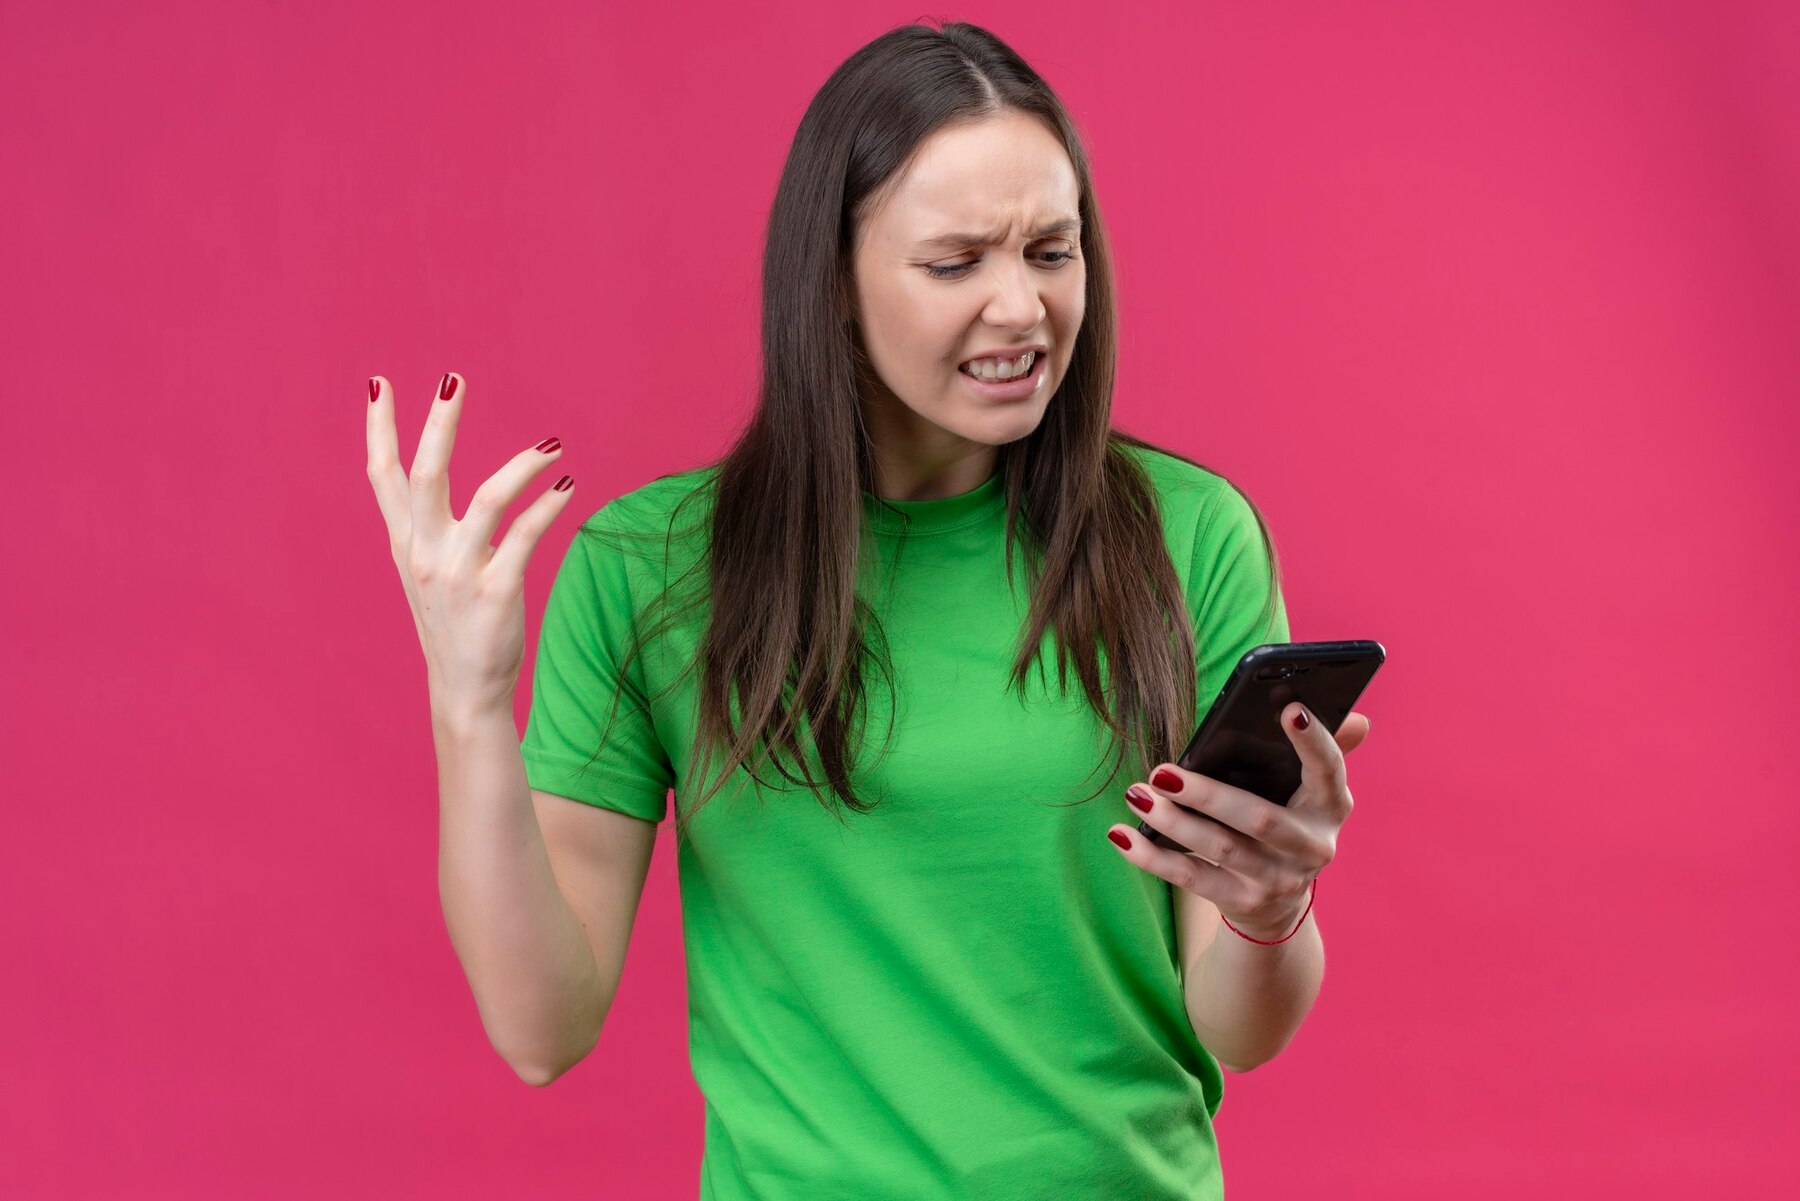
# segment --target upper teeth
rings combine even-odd
[[[1036,351],[1029,351],[1016,359],[1010,360],[994,358],[976,360],[964,365],[963,370],[979,378],[991,380],[1015,378],[1029,371],[1035,359]]]

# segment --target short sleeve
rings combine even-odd
[[[1271,556],[1250,501],[1236,487],[1222,480],[1216,494],[1202,511],[1188,586],[1197,648],[1197,717],[1205,715],[1241,657],[1256,646],[1290,640],[1285,602],[1273,578]]]
[[[674,777],[670,760],[655,731],[642,669],[645,654],[640,648],[622,682],[619,669],[635,635],[633,596],[615,513],[604,507],[579,529],[555,575],[540,628],[527,727],[520,747],[530,788],[654,821],[663,820]],[[616,712],[612,711],[614,694],[623,684]]]

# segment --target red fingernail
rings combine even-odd
[[[1129,850],[1131,845],[1129,837],[1118,830],[1108,830],[1108,838],[1122,849]]]
[[[373,403],[378,399],[380,392],[380,387],[379,380],[372,376],[369,380],[370,401]]]
[[[1303,710],[1297,714],[1295,721],[1296,728],[1303,730],[1309,726],[1310,722],[1306,712]]]
[[[565,491],[572,487],[572,475],[563,475],[553,487],[553,490],[560,491]]]
[[[1148,813],[1153,806],[1153,799],[1147,796],[1134,785],[1126,790],[1126,796],[1128,803],[1139,812]]]
[[[551,453],[561,445],[559,439],[551,437],[538,444],[535,449],[544,453]]]
[[[1182,778],[1167,768],[1160,768],[1152,775],[1151,782],[1154,787],[1167,792],[1180,792],[1183,786]]]
[[[450,373],[445,373],[440,384],[438,399],[443,400],[450,400],[455,393],[457,382],[456,377]]]

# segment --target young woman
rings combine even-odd
[[[1289,637],[1273,552],[1259,513],[1222,475],[1110,427],[1116,344],[1110,259],[1085,155],[1063,106],[1028,65],[982,28],[901,27],[859,50],[829,78],[800,122],[770,218],[764,267],[763,388],[748,427],[720,462],[656,479],[593,512],[561,562],[544,614],[524,740],[511,723],[524,637],[522,580],[530,553],[571,496],[566,474],[490,545],[500,515],[562,451],[554,438],[522,453],[482,486],[461,523],[449,515],[443,476],[468,383],[446,374],[409,476],[398,467],[390,386],[371,380],[370,469],[428,662],[442,794],[441,887],[446,920],[493,1044],[526,1081],[548,1083],[589,1053],[615,994],[657,827],[674,792],[693,1072],[707,1103],[701,1195],[718,1199],[1218,1197],[1222,1188],[1214,1129],[1225,1067],[1246,1071],[1279,1052],[1311,1008],[1324,966],[1310,891],[1352,806],[1343,763],[1368,726],[1354,713],[1333,738],[1296,703],[1282,719],[1306,766],[1305,784],[1285,809],[1170,764],[1244,651]],[[1134,830],[1140,814],[1195,854],[1157,848]]]

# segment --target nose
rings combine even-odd
[[[1044,318],[1045,310],[1039,290],[1039,280],[1028,263],[1018,259],[989,276],[997,281],[994,294],[986,309],[985,316],[989,323],[997,327],[1026,331],[1036,328]]]

